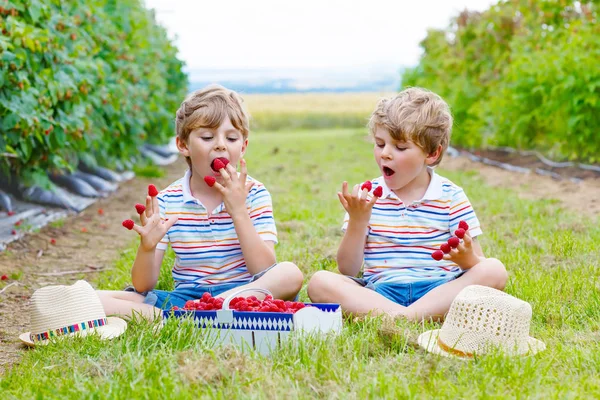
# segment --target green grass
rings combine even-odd
[[[506,265],[511,277],[506,291],[531,303],[533,310],[531,335],[546,342],[547,350],[534,357],[510,358],[493,355],[467,362],[433,356],[410,346],[404,336],[382,335],[378,319],[356,322],[345,320],[342,334],[336,337],[291,343],[269,357],[242,354],[232,349],[213,348],[197,329],[185,324],[178,326],[172,320],[157,334],[145,323],[130,323],[125,336],[107,343],[95,339],[70,341],[25,352],[20,364],[2,378],[0,388],[4,398],[228,398],[562,398],[600,397],[600,298],[599,294],[600,234],[599,221],[562,208],[553,200],[535,201],[523,199],[509,190],[487,187],[475,171],[447,173],[439,172],[466,189],[485,230],[481,242],[486,255],[500,258]],[[250,175],[266,184],[273,196],[280,243],[277,247],[278,259],[295,261],[308,277],[319,269],[335,269],[335,251],[340,240],[343,212],[336,195],[343,181],[360,182],[378,175],[364,129],[291,132],[268,132],[252,135],[247,158]],[[124,250],[114,270],[103,273],[97,285],[106,289],[122,289],[128,281],[137,241]],[[171,256],[164,264],[160,279],[161,288],[169,288]],[[414,337],[433,325],[405,324],[409,336]],[[304,288],[300,299],[308,300]]]

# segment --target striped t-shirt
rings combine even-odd
[[[469,226],[469,234],[474,238],[482,233],[478,219],[463,189],[429,169],[431,181],[423,198],[407,206],[386,186],[383,176],[373,180],[373,189],[381,185],[383,189],[383,195],[374,205],[369,223],[364,253],[363,278],[369,282],[409,282],[428,279],[448,278],[458,274],[461,270],[454,262],[444,260],[436,261],[430,255],[452,236],[461,220],[465,220]],[[346,212],[342,229],[346,230],[349,217]]]
[[[157,246],[157,250],[165,250],[170,244],[176,255],[172,273],[177,289],[194,288],[200,285],[209,285],[227,283],[248,283],[252,276],[248,271],[232,219],[222,203],[212,212],[209,219],[207,210],[201,202],[192,196],[190,189],[190,180],[191,174],[189,169],[183,178],[179,179],[160,192],[158,196],[161,218],[178,216],[178,222],[173,225]],[[247,181],[255,182],[246,199],[246,206],[250,217],[257,232],[263,240],[277,242],[277,235],[270,194],[262,183],[248,177]]]

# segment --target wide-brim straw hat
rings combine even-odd
[[[19,339],[28,346],[45,345],[56,339],[77,336],[85,336],[96,333],[102,339],[111,339],[119,336],[126,330],[127,324],[123,319],[114,317],[106,317],[101,301],[94,289],[85,281],[81,280],[70,286],[59,285],[44,287],[35,291],[30,300],[31,331],[19,335]]]
[[[421,347],[432,353],[448,357],[452,356],[464,358],[470,358],[496,351],[512,356],[523,356],[532,355],[546,348],[545,344],[539,340],[529,336],[532,311],[530,304],[501,291],[488,287],[476,285],[472,285],[464,288],[453,301],[449,311],[441,328],[425,332],[418,337],[418,342]]]

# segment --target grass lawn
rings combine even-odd
[[[510,275],[507,292],[531,303],[533,310],[531,335],[546,342],[547,350],[534,357],[511,359],[496,355],[465,361],[434,356],[410,346],[404,336],[381,335],[381,320],[354,322],[346,319],[342,335],[324,340],[291,343],[269,357],[242,354],[232,349],[212,349],[196,328],[169,324],[156,334],[146,323],[131,323],[125,335],[107,344],[96,339],[69,341],[25,352],[20,363],[0,379],[2,398],[225,398],[488,398],[600,398],[600,268],[600,229],[597,222],[570,210],[561,209],[553,200],[536,201],[520,199],[515,192],[487,187],[475,171],[447,173],[443,174],[464,188],[475,208],[484,230],[481,242],[486,255],[497,257],[505,263]],[[355,184],[378,175],[365,129],[252,133],[247,159],[250,175],[265,183],[273,196],[280,243],[277,247],[278,259],[296,261],[308,278],[319,269],[335,270],[335,252],[340,239],[343,210],[335,195],[344,179]],[[122,289],[128,282],[137,243],[133,242],[124,251],[114,270],[104,273],[96,284],[101,289]],[[408,336],[415,336],[435,325],[403,324]],[[169,289],[169,264],[172,258],[163,264],[160,286]],[[300,299],[308,301],[304,288]]]

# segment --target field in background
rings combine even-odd
[[[376,93],[321,94],[293,94],[271,95],[247,95],[243,96],[252,117],[251,130],[282,130],[305,129],[344,128],[364,127],[378,100],[383,97],[392,95],[394,93]]]

